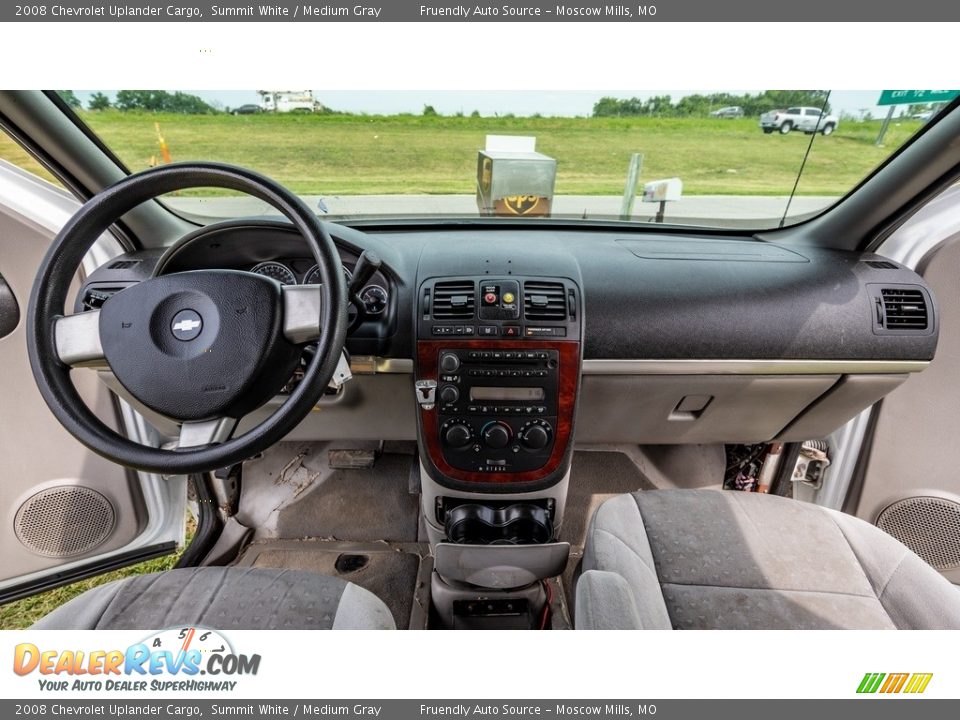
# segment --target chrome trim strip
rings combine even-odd
[[[100,319],[100,310],[92,310],[58,318],[54,324],[54,338],[57,355],[61,362],[72,367],[105,367],[106,363],[100,337],[99,325]]]
[[[315,340],[320,336],[321,289],[319,285],[292,286],[288,285],[282,287],[283,317],[283,333],[290,342],[297,344]]]
[[[759,360],[664,360],[642,359],[620,360],[588,359],[582,362],[582,374],[587,375],[753,375],[870,374],[896,374],[920,372],[929,365],[929,361],[899,360],[788,360],[763,359]]]
[[[896,374],[921,372],[929,365],[929,361],[909,360],[788,360],[770,359],[748,360],[723,359],[715,360],[693,360],[683,359],[669,360],[635,359],[618,360],[606,359],[585,359],[582,364],[582,375],[741,375]],[[403,358],[387,358],[369,355],[354,356],[350,360],[351,371],[356,375],[391,374],[413,374],[413,360]]]

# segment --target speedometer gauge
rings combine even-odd
[[[296,275],[286,266],[278,262],[269,261],[260,263],[252,268],[251,272],[275,279],[283,285],[297,285]]]
[[[317,265],[313,265],[304,276],[302,284],[320,284],[321,280],[320,279],[319,269]],[[349,269],[344,266],[343,269],[344,274],[348,283],[352,279],[352,275]]]

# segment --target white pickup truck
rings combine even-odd
[[[764,133],[768,134],[778,131],[782,134],[789,134],[793,129],[801,130],[806,133],[820,132],[824,135],[830,135],[837,128],[839,121],[836,116],[822,113],[821,108],[809,107],[792,107],[785,110],[774,110],[761,115],[759,124]]]

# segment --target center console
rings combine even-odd
[[[417,397],[423,514],[435,561],[432,589],[433,605],[444,627],[529,627],[532,619],[547,617],[545,580],[563,573],[569,554],[569,544],[556,540],[562,523],[572,450],[573,430],[580,374],[582,305],[578,284],[569,278],[518,276],[438,277],[424,281],[418,289],[415,391]]]
[[[580,342],[579,293],[573,281],[554,278],[518,278],[496,279],[481,277],[428,281],[421,289],[418,314],[417,383],[422,449],[432,476],[442,485],[463,489],[487,485],[509,485],[499,492],[514,492],[557,481],[568,457],[580,371]]]

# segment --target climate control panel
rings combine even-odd
[[[544,466],[552,453],[558,415],[559,369],[559,352],[555,349],[525,349],[521,347],[490,350],[444,348],[439,348],[437,364],[439,379],[436,395],[438,435],[444,460],[452,467],[476,473],[512,473],[536,470]]]

